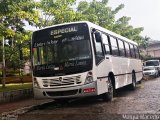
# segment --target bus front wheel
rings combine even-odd
[[[113,85],[111,81],[111,79],[112,78],[108,77],[108,84],[107,82],[108,86],[108,92],[107,92],[102,95],[102,99],[105,101],[112,101],[113,97],[113,94],[114,90],[112,89],[114,89]]]

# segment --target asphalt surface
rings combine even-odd
[[[38,107],[35,109],[24,114],[18,116],[17,119],[20,120],[138,120],[160,120],[160,78],[144,81],[139,85],[138,84],[135,91],[127,90],[129,89],[125,88],[119,89],[116,98],[115,96],[112,102],[105,102],[100,99],[92,97],[93,98],[88,98],[82,99],[72,100],[65,104],[61,104],[54,102]]]

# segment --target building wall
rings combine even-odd
[[[149,45],[146,51],[147,55],[149,55],[153,57],[160,57],[160,43],[156,43],[158,44],[153,44]]]

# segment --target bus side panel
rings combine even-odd
[[[108,92],[108,85],[107,87],[108,78],[100,78],[102,79],[98,79],[97,82],[97,93],[98,95]]]
[[[130,58],[118,57],[112,56],[111,59],[112,72],[114,73],[115,77],[115,87],[116,89],[130,84],[132,83],[132,71],[135,71],[136,75],[136,80],[139,81],[142,79],[142,67],[141,60]]]
[[[94,67],[93,72],[94,70],[94,76],[97,81],[97,91],[98,95],[102,94],[106,92],[108,92],[108,85],[107,87],[108,83],[107,85],[108,78],[108,74],[110,69],[111,69],[110,62],[107,58],[107,60],[105,59],[103,60],[99,63],[99,64],[94,66],[93,69]]]
[[[130,59],[122,57],[116,56],[118,57],[114,56],[112,57],[111,58],[111,62],[112,60],[111,64],[112,66],[112,70],[115,76],[115,88],[119,88],[127,85],[131,83],[131,72],[132,70],[130,68]]]
[[[140,81],[142,78],[142,64],[141,60],[137,59],[131,59],[130,70],[134,70],[136,75],[136,81]]]

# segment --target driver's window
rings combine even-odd
[[[97,42],[99,43],[96,42],[95,44],[96,50],[96,55],[99,56],[103,56],[102,46],[101,43]]]
[[[102,40],[101,42],[97,42],[97,40],[96,40],[95,41],[95,52],[96,60],[96,64],[98,64],[104,57],[102,46]],[[96,39],[96,36],[95,38]]]

